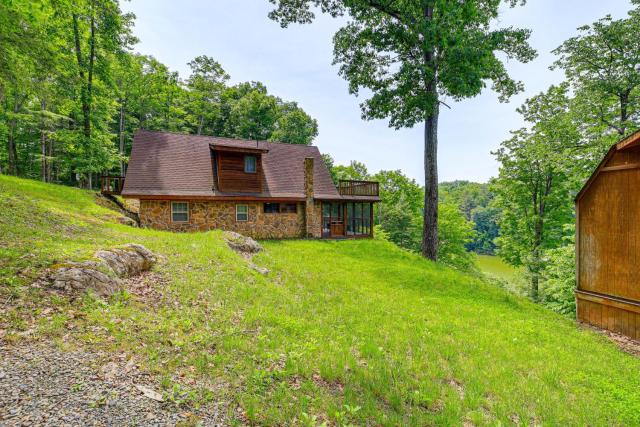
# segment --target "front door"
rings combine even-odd
[[[344,236],[344,222],[340,220],[334,220],[330,225],[330,237],[339,237]]]

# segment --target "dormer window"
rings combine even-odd
[[[257,169],[257,160],[256,156],[251,155],[247,155],[245,156],[244,157],[244,172],[247,173],[256,173]]]

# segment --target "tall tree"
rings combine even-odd
[[[553,52],[560,56],[552,68],[562,68],[576,95],[576,111],[580,111],[584,122],[591,134],[584,141],[594,138],[601,139],[603,135],[612,134],[612,138],[606,139],[602,145],[610,145],[612,139],[619,139],[640,126],[640,41],[637,36],[640,31],[640,9],[636,7],[629,14],[629,18],[614,20],[608,15],[592,24],[578,27],[580,34],[567,40]],[[633,4],[640,5],[640,0],[633,0]]]
[[[539,285],[543,268],[543,250],[555,247],[562,241],[564,225],[572,220],[573,209],[570,200],[576,186],[576,163],[575,149],[580,136],[571,112],[566,86],[552,87],[546,92],[529,99],[519,110],[525,120],[531,124],[530,128],[514,131],[512,138],[504,142],[494,154],[501,165],[499,175],[492,183],[492,191],[496,194],[495,205],[501,208],[500,235],[497,240],[500,255],[513,265],[526,267],[530,278],[530,296],[534,301],[538,301]]]
[[[37,5],[31,2],[1,2],[0,7],[0,81],[0,122],[6,136],[7,160],[7,173],[18,176],[19,170],[18,148],[17,144],[19,123],[29,118],[28,103],[35,87],[33,75],[37,73],[44,75],[51,65],[52,51],[48,32],[49,26],[47,22],[50,17],[51,9],[43,5]]]
[[[88,174],[88,186],[92,184],[92,173],[99,172],[111,163],[105,161],[110,158],[111,146],[110,138],[107,134],[108,124],[101,123],[100,135],[93,134],[94,123],[98,122],[98,115],[102,121],[108,118],[104,111],[96,111],[96,89],[107,89],[112,82],[110,72],[114,56],[122,54],[137,40],[132,36],[131,29],[134,15],[122,13],[116,0],[81,0],[74,3],[56,2],[58,18],[68,23],[69,32],[67,39],[75,57],[75,68],[82,119],[82,129],[81,152],[85,153],[78,165],[79,171]]]
[[[363,119],[389,118],[389,125],[395,128],[412,127],[420,123],[424,124],[424,155],[425,189],[422,246],[422,254],[430,259],[437,260],[438,246],[438,203],[437,132],[439,109],[445,96],[457,100],[478,95],[488,82],[492,81],[494,90],[504,99],[522,89],[522,85],[510,78],[497,52],[526,63],[535,57],[535,52],[528,44],[529,31],[510,28],[494,29],[503,0],[485,0],[467,1],[433,0],[400,1],[394,0],[269,0],[277,6],[269,15],[284,27],[292,23],[310,23],[314,18],[313,6],[335,17],[348,14],[350,21],[334,36],[334,62],[340,66],[340,74],[348,81],[350,92],[357,95],[363,89],[370,89],[373,95],[361,104]],[[506,0],[511,7],[525,1]]]
[[[366,165],[358,161],[352,160],[348,166],[338,165],[334,166],[333,170],[338,181],[343,180],[366,180],[371,179]]]
[[[318,134],[318,124],[316,120],[312,118],[294,102],[288,102],[281,105],[279,109],[280,113],[280,117],[276,121],[275,128],[270,137],[270,140],[294,144],[309,145]]]
[[[189,104],[189,111],[192,118],[194,128],[197,135],[208,133],[205,128],[211,129],[215,120],[220,116],[221,102],[221,97],[222,93],[225,88],[225,82],[229,79],[229,75],[225,72],[221,65],[211,57],[203,56],[199,56],[188,63],[192,72],[187,81],[186,86],[188,90]]]

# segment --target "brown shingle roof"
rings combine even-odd
[[[317,147],[261,141],[239,140],[223,138],[141,130],[136,132],[122,195],[131,197],[140,196],[223,197],[304,198],[304,159],[308,157],[314,158],[314,197],[318,199],[341,199]],[[261,155],[264,174],[264,191],[260,193],[225,193],[214,190],[213,170],[210,151],[212,146],[239,148],[257,148],[268,151]]]

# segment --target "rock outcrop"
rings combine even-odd
[[[156,262],[158,258],[149,250],[140,244],[128,244],[121,247],[96,252],[94,260],[79,262],[71,262],[56,266],[41,280],[49,287],[56,290],[76,293],[90,290],[101,296],[108,296],[122,289],[122,279],[136,275],[151,268]]]
[[[252,255],[259,252],[263,249],[261,245],[256,241],[250,237],[245,236],[236,232],[230,231],[225,231],[223,234],[223,238],[224,238],[229,247],[236,251],[241,253],[246,254]]]
[[[247,259],[249,268],[264,276],[268,275],[270,271],[267,268],[259,266],[252,262],[252,257],[259,252],[263,250],[262,246],[256,241],[254,239],[232,231],[224,231],[223,237],[229,247]]]

